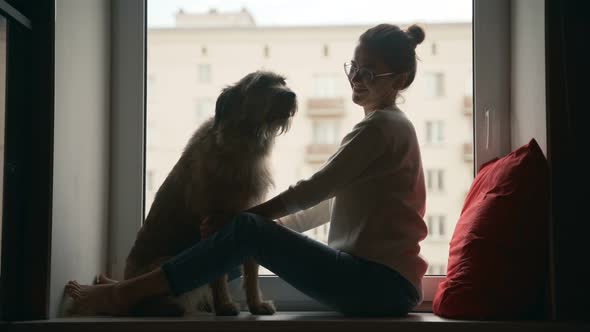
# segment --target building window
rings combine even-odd
[[[444,140],[444,122],[442,121],[427,121],[426,124],[426,139],[427,143],[431,144],[435,144],[442,143]]]
[[[437,171],[437,178],[438,182],[437,183],[437,187],[438,191],[444,191],[445,187],[444,174],[445,176],[444,170],[440,169],[438,170]]]
[[[446,273],[446,264],[440,264],[432,263],[434,264],[429,264],[426,274],[429,275],[445,275]]]
[[[329,55],[329,46],[326,44],[324,44],[323,47],[323,55],[324,57],[328,57]]]
[[[445,184],[444,177],[445,173],[443,169],[426,169],[426,187],[429,192],[440,192],[444,191]]]
[[[437,56],[437,45],[434,41],[431,45],[431,55],[435,56],[436,54]]]
[[[201,55],[203,56],[207,56],[208,52],[208,50],[206,46],[203,46],[201,49]]]
[[[340,139],[339,134],[339,126],[337,121],[333,120],[314,120],[312,130],[313,130],[312,137],[312,144],[329,145],[338,144]]]
[[[444,215],[440,215],[438,219],[438,235],[442,238],[446,237],[446,218]]]
[[[427,226],[428,232],[428,236],[432,238],[444,238],[447,236],[446,217],[445,215],[427,215],[425,219]]]
[[[337,86],[339,78],[341,78],[333,74],[319,74],[314,76],[313,81],[313,96],[323,98],[330,98],[337,97],[338,93]]]
[[[427,98],[439,98],[444,96],[444,73],[430,73],[425,73],[423,79],[425,84],[424,89]]]
[[[208,64],[199,64],[198,67],[198,81],[201,83],[207,83],[211,82],[211,66]]]
[[[428,233],[428,237],[429,236],[433,235],[434,227],[434,220],[433,216],[429,215],[425,217],[426,221]]]
[[[263,50],[264,56],[265,58],[269,58],[270,56],[270,50],[268,45],[265,45]]]
[[[195,100],[195,110],[194,114],[195,122],[200,124],[210,117],[214,115],[214,111],[215,105],[212,99],[208,98],[201,98]]]

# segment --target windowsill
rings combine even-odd
[[[183,331],[300,331],[387,331],[457,331],[500,331],[504,332],[515,331],[578,331],[587,330],[590,324],[586,323],[557,322],[545,321],[470,321],[445,319],[430,313],[412,313],[402,318],[358,318],[346,317],[333,312],[280,312],[271,316],[255,316],[243,311],[238,317],[197,316],[178,318],[163,318],[159,317],[145,318],[95,317],[62,318],[40,321],[30,321],[10,323],[8,331],[38,330],[46,328],[51,330],[68,331],[147,331],[145,332],[166,330]]]

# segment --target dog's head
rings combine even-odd
[[[268,139],[285,132],[289,129],[290,121],[297,109],[296,95],[287,86],[284,77],[275,73],[267,71],[257,71],[247,75],[233,85],[224,88],[216,102],[215,115],[215,127],[224,132],[249,136],[254,135],[263,139]]]

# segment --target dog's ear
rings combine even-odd
[[[217,99],[215,109],[215,113],[214,126],[218,126],[228,115],[228,114],[236,105],[238,101],[237,99],[238,92],[236,86],[229,86],[224,88],[221,93]]]

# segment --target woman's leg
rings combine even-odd
[[[172,293],[167,280],[162,270],[159,268],[150,272],[132,279],[128,279],[122,281],[89,286],[85,285],[81,285],[75,281],[69,281],[65,287],[65,293],[73,298],[74,305],[70,312],[89,315],[95,314],[116,315],[127,314],[134,305],[152,296],[167,295]]]
[[[232,268],[251,257],[305,294],[337,310],[351,314],[405,314],[418,301],[418,294],[411,284],[396,272],[384,266],[358,258],[341,251],[336,250],[266,219],[249,213],[239,215],[210,238],[201,242],[165,263],[162,267],[173,293],[177,295],[210,282]]]
[[[177,295],[209,283],[247,259],[252,258],[307,295],[341,312],[356,315],[403,315],[415,305],[418,298],[417,292],[410,283],[394,271],[379,264],[373,263],[336,250],[261,217],[244,213],[237,217],[208,239],[203,240],[165,263],[162,267],[142,276],[113,284],[86,286],[69,283],[65,290],[77,301],[79,306],[91,307],[96,313],[119,314],[141,300],[154,296],[172,293]]]

